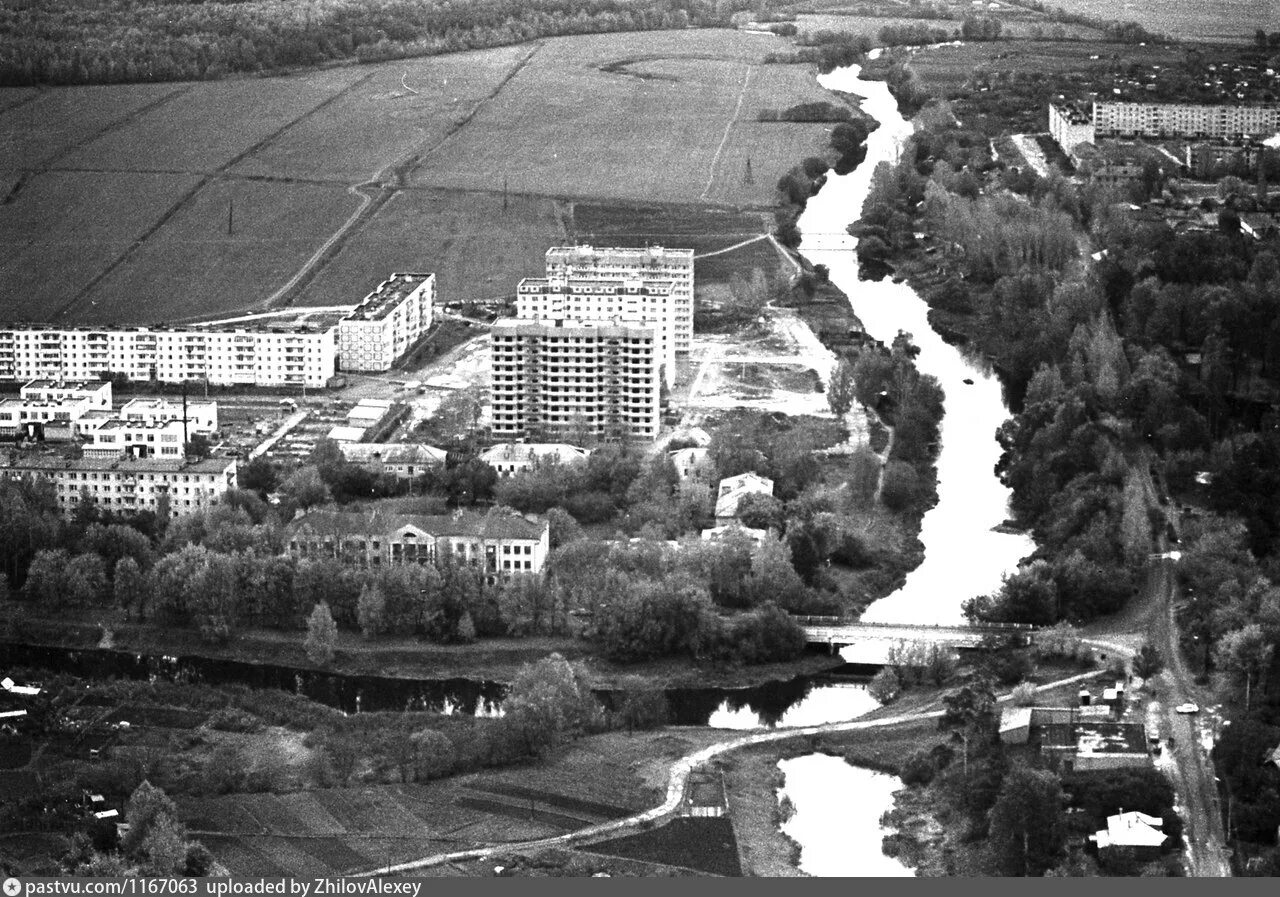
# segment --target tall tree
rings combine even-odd
[[[1066,831],[1061,784],[1057,776],[1048,770],[1038,770],[1015,766],[1006,776],[998,798],[990,813],[989,841],[1000,873],[1009,876],[1039,876],[1055,864],[1063,852]]]

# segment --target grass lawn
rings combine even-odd
[[[1120,11],[1112,0],[1054,0],[1053,5],[1072,13],[1082,13],[1100,18],[1135,21],[1151,31],[1190,41],[1247,44],[1252,42],[1255,29],[1260,27],[1269,32],[1280,30],[1280,9],[1273,4],[1261,4],[1253,0],[1216,0],[1212,3],[1195,2],[1191,0],[1145,0],[1141,3],[1125,3]]]
[[[931,29],[940,29],[949,33],[958,32],[962,24],[961,20],[921,19],[909,17],[850,15],[829,12],[797,15],[796,24],[802,33],[824,30],[838,32],[842,31],[863,34],[877,40],[880,30],[888,26],[897,27],[918,25]],[[1062,28],[1062,36],[1085,40],[1098,40],[1101,36],[1101,30],[1085,25],[1055,23],[1036,13],[1016,8],[1006,7],[993,13],[982,11],[999,19],[1002,25],[1001,37],[1030,37],[1038,27],[1045,34],[1054,33],[1056,28]],[[1105,18],[1115,18],[1114,8],[1112,12],[1099,14]]]
[[[78,294],[92,279],[147,231],[177,199],[198,182],[191,174],[87,173],[51,171],[31,176],[11,203],[0,204],[0,320],[48,320],[55,311]],[[132,317],[134,321],[152,319]]]

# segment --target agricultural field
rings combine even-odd
[[[260,303],[288,280],[317,249],[324,235],[334,232],[359,206],[358,199],[340,185],[284,184],[272,182],[214,180],[204,186],[131,255],[96,286],[73,311],[72,319],[79,323],[112,322],[126,318],[145,322],[174,321],[225,314]],[[234,206],[234,233],[227,234],[232,202]]]
[[[788,45],[777,36],[702,29],[560,38],[489,50],[278,77],[181,84],[0,91],[0,315],[0,319],[146,323],[222,316],[259,309],[295,275],[305,274],[290,302],[307,305],[353,304],[395,269],[436,271],[445,302],[511,296],[520,277],[538,274],[546,247],[569,239],[693,245],[699,252],[719,250],[767,231],[777,178],[826,144],[826,124],[760,124],[758,112],[825,98],[807,66],[762,65],[765,56]],[[762,243],[699,265],[699,276],[725,279],[745,261],[778,264],[770,245]],[[641,209],[653,203],[671,203],[658,217]],[[571,197],[591,197],[577,216]]]
[[[196,176],[175,174],[149,174],[122,172],[82,173],[51,171],[29,177],[14,200],[0,206],[0,319],[45,320],[89,285],[94,278],[134,243],[182,196],[198,183]]]
[[[295,303],[301,306],[344,304],[358,301],[394,271],[437,271],[437,294],[446,302],[482,300],[514,295],[519,278],[544,274],[546,248],[566,240],[566,203],[540,196],[509,195],[505,206],[501,192],[474,192],[410,189],[397,194],[355,234],[300,294]]]
[[[1257,27],[1269,32],[1280,30],[1280,5],[1264,0],[1215,0],[1211,4],[1198,0],[1126,0],[1118,4],[1112,0],[1053,0],[1052,4],[1070,12],[1123,21],[1134,21],[1150,31],[1193,42],[1251,44]]]
[[[354,69],[366,76],[354,87],[317,112],[310,115],[231,169],[236,175],[336,180],[348,183],[371,177],[400,158],[429,149],[466,120],[476,105],[493,93],[533,49],[534,45],[516,46],[406,60],[400,63]]]
[[[761,73],[763,56],[786,45],[774,36],[719,31],[715,42],[695,31],[688,42],[672,41],[685,33],[657,32],[549,39],[529,62],[473,120],[436,150],[414,173],[414,184],[456,188],[487,189],[507,178],[512,190],[570,197],[652,200],[690,203],[716,199],[763,206],[772,203],[776,179],[802,157],[823,148],[825,129],[822,125],[778,126],[772,137],[787,140],[782,151],[764,150],[752,183],[743,183],[746,152],[731,145],[753,135],[732,126],[736,121],[753,121],[760,110],[750,80],[763,77],[780,90],[769,97],[768,108],[781,108],[825,95],[815,87],[808,67],[789,67],[792,74]],[[786,133],[807,131],[807,139]]]

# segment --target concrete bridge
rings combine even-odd
[[[1035,628],[1025,624],[960,624],[950,625],[867,623],[849,621],[839,617],[795,616],[795,620],[804,628],[808,645],[826,645],[832,654],[847,648],[844,655],[853,663],[885,663],[890,649],[900,644],[921,643],[959,649],[979,648],[988,636],[1006,636],[1029,645]]]

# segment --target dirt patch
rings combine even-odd
[[[743,875],[754,877],[803,877],[797,866],[798,848],[779,828],[782,819],[777,792],[783,776],[778,768],[778,755],[776,749],[772,751],[744,751],[726,758],[721,763],[728,794],[729,816],[735,831]]]
[[[593,852],[674,865],[725,876],[741,876],[742,870],[739,862],[737,842],[732,823],[725,817],[678,818],[664,826],[637,834],[592,845]]]

